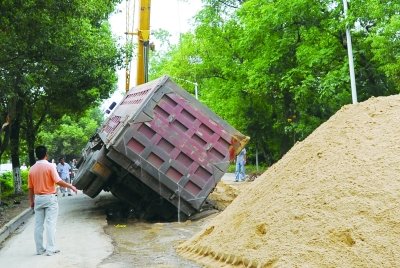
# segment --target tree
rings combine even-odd
[[[8,145],[9,141],[9,118],[7,114],[5,117],[4,123],[1,124],[0,131],[0,160]],[[1,164],[1,160],[0,162]]]
[[[196,16],[197,25],[193,33],[186,34],[178,46],[165,55],[164,59],[158,60],[159,64],[154,72],[158,74],[166,73],[172,76],[198,82],[202,101],[237,128],[251,137],[250,148],[257,147],[262,154],[262,160],[272,163],[276,161],[292,147],[294,143],[307,137],[312,131],[344,105],[351,103],[346,37],[345,34],[346,24],[351,26],[355,59],[357,87],[360,102],[370,97],[394,94],[400,92],[399,83],[400,59],[398,55],[400,40],[398,36],[399,22],[399,4],[395,1],[384,2],[373,0],[363,1],[357,0],[351,1],[348,19],[344,18],[342,2],[329,0],[319,1],[308,0],[278,1],[233,1],[207,0],[205,8]]]
[[[116,78],[115,69],[119,62],[118,52],[106,19],[113,9],[117,1],[100,1],[90,2],[79,0],[65,2],[52,0],[38,1],[7,1],[0,3],[0,9],[2,13],[0,24],[0,80],[5,92],[5,110],[9,111],[10,117],[11,161],[17,175],[15,179],[18,193],[19,167],[19,151],[20,129],[24,129],[31,165],[34,161],[33,151],[36,135],[41,125],[49,116],[59,118],[65,113],[76,114],[82,113],[86,107],[95,105],[102,99],[106,98],[115,90]]]
[[[103,114],[99,108],[95,107],[88,110],[81,116],[75,116],[65,115],[59,120],[46,121],[41,131],[39,132],[37,142],[44,144],[48,147],[49,157],[57,159],[63,156],[66,160],[70,160],[74,158],[78,158],[81,156],[81,152],[91,137],[96,131],[103,121]]]

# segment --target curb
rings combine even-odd
[[[1,243],[7,239],[15,230],[29,219],[34,213],[32,209],[28,208],[17,216],[15,217],[9,222],[0,229],[0,243]]]

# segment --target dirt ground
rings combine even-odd
[[[17,197],[4,200],[1,201],[0,206],[0,229],[7,223],[15,217],[17,216],[28,208],[29,208],[29,201],[28,196],[29,195],[25,194],[24,195],[18,196]]]

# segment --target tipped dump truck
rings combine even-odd
[[[178,215],[190,216],[203,210],[206,200],[226,171],[230,162],[248,141],[248,138],[235,129],[171,80],[168,75],[148,83],[132,88],[114,108],[97,132],[90,140],[83,151],[82,156],[78,164],[78,171],[73,183],[77,188],[90,197],[95,198],[102,190],[109,191],[115,196],[129,204],[133,209],[146,217],[156,215],[168,218]]]

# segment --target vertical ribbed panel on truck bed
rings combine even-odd
[[[109,150],[114,150],[131,161],[133,165],[124,167],[136,177],[177,207],[181,201],[189,203],[192,207],[198,210],[225,172],[229,164],[229,152],[233,138],[245,137],[199,102],[195,98],[179,87],[166,76],[152,82],[131,89],[109,117],[101,129],[100,134]],[[118,157],[113,154],[113,161],[118,162]]]

